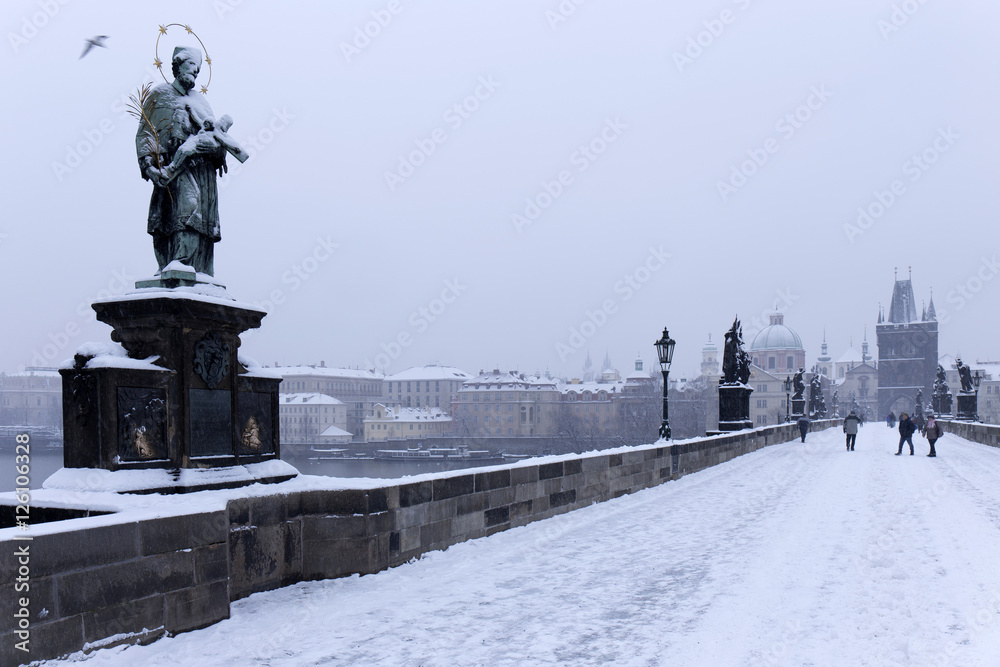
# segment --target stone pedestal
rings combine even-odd
[[[973,393],[968,393],[960,392],[956,395],[957,403],[957,410],[956,419],[961,420],[975,421],[978,420],[977,394]]]
[[[805,407],[806,401],[804,398],[798,399],[793,398],[791,402],[791,411],[792,409],[791,419],[793,422],[805,414]]]
[[[932,396],[932,408],[935,415],[950,415],[952,412],[952,395],[950,394],[936,394]]]
[[[720,383],[719,390],[719,431],[728,432],[751,428],[752,424],[749,414],[750,395],[754,389],[742,384],[729,385]]]
[[[64,467],[116,470],[143,468],[211,468],[241,465],[280,459],[278,402],[279,377],[244,367],[238,359],[241,332],[260,326],[264,312],[225,298],[178,290],[144,290],[92,304],[99,320],[113,326],[112,340],[122,345],[128,356],[118,356],[99,346],[85,346],[75,357],[73,368],[63,369]]]

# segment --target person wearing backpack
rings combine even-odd
[[[933,414],[931,414],[922,432],[929,442],[930,450],[928,457],[936,457],[935,443],[943,434],[943,429]]]
[[[857,414],[852,409],[848,416],[844,419],[843,426],[843,430],[846,435],[846,441],[847,451],[854,451],[855,443],[858,431],[858,427],[861,421]]]

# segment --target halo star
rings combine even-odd
[[[161,68],[163,63],[159,58],[158,50],[160,37],[167,34],[168,29],[173,26],[183,27],[188,34],[193,35],[198,42],[204,55],[204,61],[208,66],[208,80],[205,84],[201,86],[201,92],[206,95],[212,78],[212,62],[202,41],[191,27],[187,24],[173,23],[161,24],[158,27],[159,33],[156,40],[156,54],[154,64],[160,72],[165,82],[169,83]]]

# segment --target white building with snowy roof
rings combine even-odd
[[[344,442],[346,433],[346,442],[350,442],[351,433],[347,429],[347,406],[341,401],[328,395],[316,392],[305,392],[301,393],[279,393],[279,414],[280,436],[282,444],[320,444],[332,442]]]
[[[346,406],[347,422],[345,430],[354,434],[356,440],[360,440],[363,432],[363,419],[370,414],[375,404],[383,401],[383,375],[372,370],[328,367],[322,362],[317,366],[275,366],[274,370],[280,373],[283,378],[280,388],[281,393],[299,393],[308,392],[321,393],[338,399]]]

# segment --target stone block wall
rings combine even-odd
[[[995,447],[1000,447],[1000,425],[996,425],[973,422],[950,420],[938,420],[942,425],[946,433],[952,433],[960,437],[970,441]]]
[[[229,617],[229,560],[227,550],[228,522],[224,511],[69,530],[34,537],[31,541],[6,541],[2,591],[0,595],[0,663],[10,665],[63,655],[83,648],[85,644],[112,645],[116,635],[122,641],[152,641],[167,632],[172,634],[203,627]],[[30,655],[17,650],[14,646],[24,638],[17,635],[19,619],[13,617],[22,597],[30,599]],[[11,555],[27,547],[27,590],[16,590],[20,559]]]
[[[671,445],[657,444],[569,457],[559,461],[447,473],[428,479],[378,488],[343,490],[295,490],[229,500],[225,510],[87,528],[88,519],[74,519],[74,529],[37,536],[30,543],[4,539],[0,548],[11,554],[21,543],[30,545],[31,655],[15,651],[17,620],[14,616],[17,559],[5,558],[0,629],[3,665],[55,657],[92,645],[153,640],[162,635],[200,628],[229,617],[229,601],[302,581],[378,572],[429,552],[648,488],[721,463],[769,445],[797,439],[799,430],[791,423]],[[829,419],[812,423],[812,430],[823,430],[839,423]],[[92,520],[108,523],[111,517],[96,517]]]

